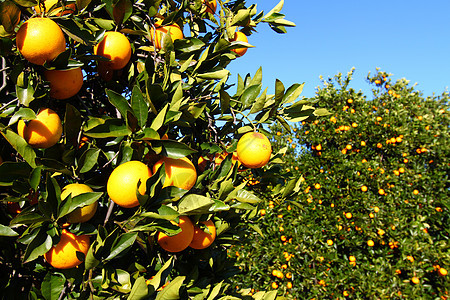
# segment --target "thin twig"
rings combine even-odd
[[[108,222],[113,210],[114,207],[114,203],[111,199],[108,206],[108,210],[104,221],[104,226],[105,226],[107,222]]]
[[[16,98],[7,103],[3,105],[0,109],[0,111],[1,111],[14,102],[18,100],[18,98]]]

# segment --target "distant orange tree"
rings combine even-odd
[[[350,87],[353,71],[346,76],[340,74],[327,80],[310,102],[318,101],[314,108],[327,107],[332,114],[309,122],[299,122],[291,132],[280,126],[271,127],[274,134],[272,145],[278,151],[286,152],[284,168],[285,176],[301,177],[301,184],[293,187],[301,191],[299,196],[286,201],[282,198],[270,197],[260,207],[260,233],[248,233],[246,245],[235,249],[229,254],[236,258],[242,271],[233,284],[249,292],[273,288],[281,295],[298,299],[348,298],[364,299],[401,298],[448,299],[448,273],[450,261],[449,226],[449,151],[449,93],[426,97],[405,79],[393,81],[388,73],[379,71],[366,78],[373,87],[373,96],[369,97]],[[282,186],[266,189],[268,178],[252,186],[261,196]]]

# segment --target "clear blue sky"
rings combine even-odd
[[[267,24],[261,24],[257,27],[258,33],[249,37],[249,43],[255,46],[247,51],[245,55],[232,63],[228,67],[232,74],[231,81],[235,83],[238,73],[244,76],[248,73],[253,74],[261,65],[263,72],[263,89],[269,86],[269,92],[273,93],[276,78],[280,79],[287,89],[291,84],[305,82],[303,96],[313,97],[317,86],[321,86],[320,75],[328,78],[339,72],[346,74],[353,67],[357,68],[351,87],[370,94],[370,87],[365,80],[369,71],[375,73],[376,67],[393,74],[393,79],[405,78],[414,83],[418,83],[417,88],[423,92],[425,96],[443,93],[450,84],[450,0],[433,0],[427,1],[407,0],[379,0],[375,1],[359,0],[333,0],[311,1],[285,0],[285,4],[281,12],[286,15],[286,19],[296,23],[297,27],[287,28],[287,34],[278,34],[271,30]],[[258,0],[257,5],[258,11],[269,12],[280,0]],[[248,0],[248,4],[256,2]]]

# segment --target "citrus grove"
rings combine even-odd
[[[275,93],[270,95],[262,84],[262,70],[251,70],[231,84],[227,66],[251,54],[251,41],[257,27],[268,25],[277,33],[287,33],[286,28],[296,26],[281,14],[283,0],[267,13],[258,10],[256,4],[243,1],[202,0],[108,1],[63,1],[5,0],[0,3],[0,41],[2,82],[0,92],[0,239],[0,290],[4,299],[231,299],[246,298],[230,285],[230,279],[239,270],[226,253],[239,239],[244,228],[261,231],[256,221],[259,215],[258,204],[264,200],[251,187],[257,181],[271,179],[273,190],[264,196],[286,199],[300,192],[300,180],[294,176],[281,175],[284,151],[276,151],[271,147],[269,126],[276,124],[289,128],[288,122],[311,119],[328,114],[325,108],[311,109],[310,103],[299,98],[303,85],[297,83],[287,88],[278,80],[274,83]],[[257,292],[254,299],[275,299],[277,292],[270,290]]]
[[[390,74],[378,71],[366,78],[373,88],[373,96],[367,96],[351,87],[352,71],[346,76],[340,74],[326,80],[314,98],[316,108],[326,107],[331,114],[309,122],[300,122],[289,131],[278,125],[271,127],[273,134],[271,141],[274,151],[285,151],[283,170],[286,177],[294,176],[301,179],[300,193],[288,200],[270,195],[273,178],[264,176],[248,182],[257,195],[267,199],[259,205],[259,224],[260,232],[248,231],[243,234],[244,244],[234,246],[228,254],[240,267],[241,273],[233,279],[235,289],[247,294],[254,294],[258,291],[271,289],[290,299],[448,299],[450,290],[448,271],[450,266],[449,221],[449,145],[449,96],[447,92],[436,96],[426,97],[405,79],[392,80]]]

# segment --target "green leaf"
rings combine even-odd
[[[91,32],[91,31],[86,28],[81,24],[71,18],[58,18],[54,20],[56,21],[61,28],[63,32],[67,34],[71,38],[80,43],[84,45],[91,46],[96,45],[97,41],[96,37]]]
[[[9,227],[4,225],[0,224],[0,236],[18,236],[19,234]]]
[[[138,233],[134,232],[130,232],[132,233],[125,233],[120,235],[114,242],[112,246],[108,256],[104,259],[106,260],[110,260],[124,255],[131,248],[135,241],[137,237]]]
[[[16,84],[16,94],[18,98],[20,103],[25,106],[28,107],[31,102],[35,99],[34,96],[35,90],[31,84],[29,83],[28,79],[24,79],[23,85]]]
[[[183,39],[175,40],[174,44],[175,50],[185,53],[192,53],[192,52],[201,50],[205,45],[205,43],[197,38],[191,37],[187,37]]]
[[[253,104],[250,111],[250,114],[257,113],[261,111],[265,106],[267,99],[267,88],[266,88],[263,93],[259,96]]]
[[[153,212],[146,212],[139,215],[143,217],[155,219],[171,220],[175,220],[180,215],[177,211],[170,207],[166,205],[163,205],[159,208],[157,213]]]
[[[100,154],[101,150],[96,148],[89,148],[83,153],[78,162],[78,165],[77,172],[82,174],[87,172],[91,170],[97,163],[99,154]]]
[[[223,114],[228,110],[230,105],[231,99],[230,95],[223,89],[221,88],[219,92],[220,97],[221,109],[221,113]]]
[[[28,108],[24,108],[22,107],[12,116],[8,124],[8,126],[10,126],[14,124],[20,119],[27,120],[31,120],[36,118],[36,114],[35,113],[32,109]]]
[[[67,215],[76,209],[80,207],[84,207],[85,206],[90,205],[99,199],[103,194],[102,192],[90,192],[86,193],[83,193],[74,197],[69,196],[65,199],[66,200],[62,199],[61,207],[59,212],[58,219],[63,217]]]
[[[142,300],[147,299],[149,295],[148,290],[147,283],[146,285],[146,280],[143,276],[139,276],[136,280],[133,285],[132,289],[129,295],[128,296],[127,300]]]
[[[148,118],[148,108],[147,103],[142,92],[136,84],[133,88],[131,99],[131,106],[137,119],[138,123],[141,128],[144,128]]]
[[[296,84],[298,83],[291,85],[286,92],[283,98],[282,103],[289,103],[293,102],[299,97],[302,92],[304,87],[304,83],[300,84]]]
[[[90,137],[97,138],[102,138],[119,137],[126,136],[131,134],[131,132],[127,126],[122,120],[118,119],[106,119],[103,123],[92,128],[84,132],[85,135]]]
[[[157,294],[156,300],[176,300],[180,299],[180,290],[186,277],[184,276],[179,276],[175,278],[174,278],[162,291]]]
[[[169,104],[166,104],[162,110],[161,110],[153,121],[151,125],[151,128],[155,130],[155,131],[161,128],[161,127],[164,123],[169,106]]]
[[[265,19],[270,16],[274,14],[275,13],[279,13],[283,7],[284,5],[284,0],[280,0],[280,2],[268,13],[262,18]]]
[[[112,7],[112,12],[113,18],[116,24],[119,25],[125,23],[132,14],[132,4],[130,0],[120,0],[113,4]]]
[[[132,110],[129,104],[125,98],[121,95],[115,92],[116,91],[108,90],[107,88],[106,93],[110,102],[115,106],[120,113],[123,119],[124,118],[125,119],[127,115],[127,112],[132,112]]]
[[[45,276],[43,281],[41,285],[41,289],[42,295],[46,300],[52,300],[59,299],[62,292],[63,291],[66,279],[63,274],[59,273],[52,273],[48,272]]]
[[[72,145],[76,145],[80,130],[81,130],[82,122],[81,115],[79,111],[73,106],[71,104],[67,103],[66,105],[66,109],[64,121],[64,130],[66,142],[66,144]]]
[[[46,231],[45,227],[41,227],[38,232],[38,233],[34,238],[28,245],[25,252],[23,259],[24,263],[26,263],[34,260],[43,255],[51,249],[52,245],[52,238],[46,232]]]
[[[193,194],[189,194],[181,199],[178,205],[178,212],[181,214],[188,215],[201,214],[205,214],[209,213],[209,210],[215,203],[211,198],[200,195]]]
[[[163,150],[161,154],[170,158],[177,159],[182,158],[186,156],[198,152],[183,143],[177,141],[171,140],[151,140],[150,142],[153,148],[154,147],[162,147]]]
[[[237,201],[246,203],[255,204],[261,202],[261,199],[251,192],[243,189],[241,189],[237,191],[236,198]]]
[[[170,259],[165,262],[165,263],[153,278],[149,281],[148,285],[149,287],[153,287],[153,291],[150,294],[150,295],[154,293],[158,288],[162,286],[167,279],[171,271],[174,266],[175,260],[174,261],[174,256],[171,256]]]
[[[24,179],[29,177],[32,169],[27,163],[23,162],[13,162],[5,161],[0,166],[0,186],[9,186],[13,185],[14,181],[18,179]]]
[[[24,139],[14,132],[9,128],[5,128],[4,125],[0,124],[0,132],[11,145],[24,159],[32,168],[35,168],[36,166],[35,160],[36,156],[34,149],[30,146],[28,144]]]
[[[259,86],[250,86],[245,89],[239,100],[244,105],[244,109],[245,108],[252,106],[259,94],[261,90],[261,85],[257,85]]]
[[[197,75],[198,78],[209,80],[213,80],[215,79],[217,80],[222,79],[228,76],[229,76],[230,72],[228,70],[221,68],[216,68],[209,72],[204,73],[200,74]]]
[[[10,225],[24,224],[24,225],[36,223],[44,221],[49,220],[49,218],[47,218],[40,214],[39,213],[26,210],[24,210],[12,220],[11,219]]]

